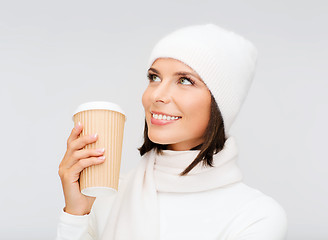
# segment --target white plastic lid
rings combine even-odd
[[[111,102],[101,101],[93,101],[91,102],[87,102],[82,104],[78,106],[76,110],[74,111],[72,119],[73,119],[74,122],[74,115],[78,113],[79,112],[89,110],[98,109],[102,109],[114,111],[118,112],[124,115],[125,116],[125,120],[126,122],[127,118],[125,113],[121,108],[120,106],[116,104]]]

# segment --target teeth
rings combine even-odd
[[[168,116],[160,114],[152,114],[153,118],[163,120],[161,119],[166,120],[175,120],[179,118],[179,117]]]

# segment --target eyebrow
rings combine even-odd
[[[182,76],[189,75],[193,76],[198,79],[202,81],[203,82],[198,76],[190,72],[178,71],[180,72],[177,72],[173,75],[176,76]],[[158,74],[160,74],[160,72],[154,68],[149,68],[148,72],[150,70]]]

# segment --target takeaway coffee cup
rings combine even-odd
[[[89,135],[98,133],[98,140],[94,143],[86,145],[84,149],[88,149],[105,148],[104,157],[105,155],[105,161],[101,164],[91,166],[86,168],[81,172],[79,181],[82,194],[89,196],[96,197],[110,195],[118,191],[119,179],[121,163],[121,158],[123,139],[124,127],[126,119],[126,116],[122,109],[116,104],[111,102],[97,101],[81,104],[74,112],[72,117],[75,125],[80,121],[83,125],[83,129],[80,136]]]

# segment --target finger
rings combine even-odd
[[[100,156],[104,154],[105,150],[104,148],[100,148],[98,149],[85,149],[79,150],[74,153],[74,158],[78,159],[82,159],[90,157],[96,157]]]
[[[93,157],[79,160],[76,164],[74,164],[71,168],[72,173],[79,173],[84,170],[84,169],[93,165],[97,165],[103,163],[105,160],[105,156],[100,156],[102,157]]]
[[[86,158],[94,157],[98,157],[103,155],[105,151],[105,149],[104,148],[98,149],[84,149],[76,151],[74,151],[69,162],[68,161],[66,167],[69,168],[71,167],[79,161]]]
[[[82,136],[70,143],[68,147],[71,152],[72,150],[72,154],[75,151],[83,149],[87,144],[90,144],[96,142],[98,138],[98,134],[97,133],[95,134]]]
[[[67,141],[68,146],[70,143],[78,138],[83,128],[82,123],[80,122],[78,122],[72,130],[70,135]]]

